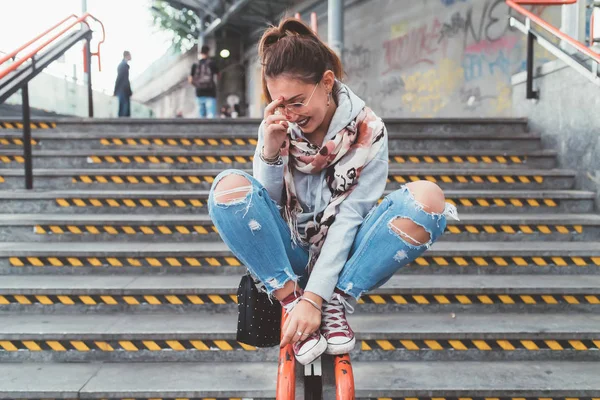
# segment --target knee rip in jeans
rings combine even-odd
[[[389,221],[388,226],[391,234],[400,238],[410,249],[416,249],[425,246],[428,248],[431,246],[431,242],[432,234],[430,230],[407,217],[398,216],[393,218]],[[400,262],[408,258],[407,250],[401,249],[395,254],[394,259],[395,261]],[[427,235],[426,241],[419,240],[414,237],[418,235],[421,236]],[[423,239],[420,236],[419,239]]]
[[[243,175],[231,174],[224,177],[216,183],[213,194],[216,206],[223,208],[227,208],[230,206],[242,204],[248,204],[244,209],[246,214],[251,204],[253,188],[252,184]],[[253,219],[249,225],[252,231],[258,230],[261,228],[259,223]]]

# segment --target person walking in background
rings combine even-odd
[[[216,102],[217,92],[215,76],[218,76],[218,69],[214,60],[209,58],[210,48],[206,45],[201,48],[200,57],[198,63],[193,64],[188,80],[196,89],[196,94],[199,110],[199,114],[200,118],[215,118],[217,115],[217,104]]]
[[[118,96],[119,102],[118,117],[130,117],[131,115],[130,99],[132,95],[131,85],[129,78],[129,71],[130,67],[128,63],[131,59],[131,55],[129,51],[124,51],[122,61],[119,65],[117,78],[115,83],[114,96]]]

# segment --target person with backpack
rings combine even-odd
[[[218,69],[214,60],[209,58],[209,54],[210,50],[209,46],[204,45],[201,49],[200,57],[198,63],[193,64],[190,75],[188,79],[191,84],[196,88],[196,94],[199,110],[199,114],[200,118],[215,118],[217,114],[217,102],[216,104],[217,91],[215,77],[218,73]]]

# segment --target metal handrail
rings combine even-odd
[[[280,349],[278,364],[276,391],[276,400],[295,400],[296,381],[295,368],[295,358],[292,344],[289,344]],[[281,334],[281,338],[283,338],[284,331],[283,330],[287,316],[286,312],[282,308],[281,328],[282,326]]]
[[[512,9],[516,11],[525,17],[524,23],[511,15],[509,19],[511,27],[515,27],[527,36],[526,81],[526,99],[539,99],[539,92],[533,90],[534,62],[534,44],[536,41],[550,52],[597,85],[600,85],[600,77],[598,74],[600,67],[600,54],[599,54],[560,30],[522,6],[527,5],[564,5],[577,3],[573,0],[506,0],[506,4]],[[536,24],[555,37],[570,45],[581,54],[589,58],[590,64],[581,61],[535,30],[531,28],[532,22]]]
[[[554,26],[525,8],[521,5],[546,5],[550,6],[555,5],[563,5],[574,4],[577,0],[506,0],[506,4],[510,7],[538,25],[543,28],[548,32],[568,43],[582,53],[599,63],[600,63],[600,54],[595,52]]]
[[[25,178],[25,189],[33,189],[33,171],[31,137],[29,94],[29,82],[47,66],[81,39],[85,39],[84,54],[84,67],[88,75],[88,115],[93,118],[93,107],[91,69],[91,57],[95,55],[98,59],[99,70],[101,69],[100,54],[100,46],[106,39],[105,29],[103,23],[91,14],[87,13],[82,16],[71,15],[18,48],[1,58],[1,64],[12,58],[15,62],[0,71],[0,84],[2,84],[2,79],[12,72],[18,71],[6,79],[7,95],[19,89],[21,90],[23,115],[23,143]],[[91,53],[91,35],[92,31],[87,21],[89,17],[101,25],[103,38],[99,41],[96,53]],[[78,18],[56,33],[21,58],[16,59],[16,55],[22,51],[61,26],[72,18]],[[58,40],[78,23],[87,25],[86,29],[82,26],[79,31]],[[41,65],[38,69],[35,57],[39,52],[56,41],[55,45],[37,59]],[[31,64],[17,71],[19,67],[31,59]]]
[[[0,58],[0,64],[2,64],[10,59],[15,57],[18,53],[32,44],[67,21],[72,18],[77,18],[76,14],[72,14],[55,25],[45,31],[39,35],[29,41],[20,47]]]
[[[343,355],[338,355],[334,357],[334,365],[336,388],[336,400],[355,400],[355,387],[353,370],[349,354],[345,354]]]
[[[102,27],[103,34],[103,38],[98,45],[98,51],[91,55],[97,55],[100,62],[100,45],[105,41],[105,30],[103,24],[99,20],[89,13],[86,13],[70,24],[58,33],[54,35],[36,48],[32,50],[23,57],[6,68],[0,71],[0,80],[9,73],[17,69],[20,65],[33,58],[36,54],[65,33],[79,23],[84,23],[89,26],[86,20],[87,18],[91,18],[100,23]],[[10,53],[11,54],[20,52],[18,48],[17,50]],[[34,42],[44,35],[40,35],[33,41]],[[53,30],[51,29],[45,32],[45,34]],[[20,46],[21,50],[27,46]]]

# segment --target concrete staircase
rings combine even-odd
[[[236,342],[236,289],[244,268],[220,240],[207,214],[207,193],[216,173],[226,168],[250,169],[258,121],[245,120],[205,122],[185,120],[60,120],[35,123],[34,140],[35,191],[23,191],[21,134],[13,120],[0,123],[0,371],[0,398],[174,399],[179,398],[274,398],[277,349],[258,350]],[[539,134],[528,131],[525,119],[495,120],[387,120],[390,137],[389,191],[418,178],[435,181],[446,190],[448,200],[458,206],[462,221],[451,221],[442,240],[381,288],[363,297],[351,321],[361,343],[352,355],[358,398],[535,399],[600,398],[600,217],[594,210],[594,193],[575,190],[574,172],[557,169],[555,151],[542,148]]]

